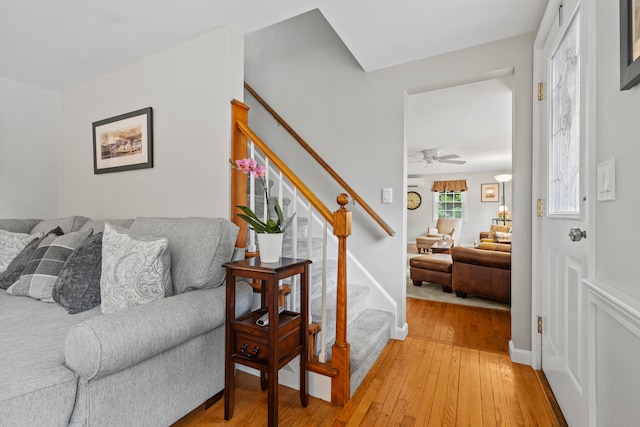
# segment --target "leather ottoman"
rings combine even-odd
[[[423,281],[442,285],[444,292],[452,292],[452,281],[451,277],[452,269],[452,259],[450,254],[431,254],[414,257],[410,259],[410,276],[414,286],[421,286]]]

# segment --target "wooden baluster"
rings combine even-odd
[[[231,221],[240,227],[235,246],[238,248],[246,248],[247,244],[246,240],[247,236],[247,223],[236,215],[242,212],[236,206],[247,206],[247,175],[236,169],[231,169],[231,202],[230,213]],[[240,131],[237,125],[238,122],[247,122],[249,107],[236,100],[232,100],[232,131],[231,160],[233,161],[247,157],[247,143],[248,139],[244,133]]]
[[[340,208],[333,215],[333,231],[338,240],[338,256],[336,318],[336,339],[332,349],[332,367],[338,370],[338,375],[332,379],[331,401],[336,404],[343,405],[350,399],[350,346],[347,340],[347,273],[346,269],[347,259],[347,252],[346,239],[351,234],[352,214],[345,207],[349,200],[348,196],[343,193],[336,198]]]

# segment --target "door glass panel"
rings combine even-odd
[[[562,40],[552,55],[551,60],[551,129],[549,153],[549,214],[580,214],[580,72],[580,58],[579,17],[578,13],[571,23]]]

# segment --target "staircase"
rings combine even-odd
[[[351,232],[351,213],[345,208],[351,197],[343,193],[336,198],[340,209],[333,212],[308,188],[247,124],[248,107],[234,99],[232,113],[232,160],[251,157],[264,164],[267,170],[266,180],[275,191],[269,190],[269,206],[271,211],[277,198],[286,216],[290,210],[296,214],[293,224],[285,233],[283,241],[283,257],[306,258],[312,261],[309,285],[311,325],[310,335],[315,347],[309,350],[310,358],[306,365],[311,375],[323,375],[330,378],[330,400],[327,394],[316,396],[343,406],[353,395],[391,337],[395,327],[395,314],[370,307],[380,306],[380,295],[387,302],[386,295],[375,281],[347,251],[347,239]],[[248,256],[256,256],[256,240],[247,230],[247,224],[236,216],[238,205],[249,206],[260,217],[264,211],[264,189],[260,187],[258,179],[248,179],[241,171],[232,170],[231,218],[241,229],[235,246],[248,249]],[[393,236],[394,232],[322,159],[316,159],[317,154],[313,153],[314,158],[389,235]],[[351,265],[352,261],[360,268],[358,276],[366,277],[367,283],[347,283],[347,264]],[[298,283],[290,283],[292,301],[297,301]],[[376,298],[368,300],[373,288]],[[330,239],[327,230],[334,231]]]
[[[350,282],[347,287],[347,340],[351,345],[350,398],[354,394],[386,345],[391,338],[391,332],[394,327],[394,316],[388,312],[368,308],[369,286]],[[311,322],[318,325],[322,324],[323,237],[314,237],[308,238],[309,222],[308,218],[302,217],[297,213],[296,234],[296,251],[293,242],[294,234],[292,228],[286,229],[283,240],[283,256],[312,259],[309,276],[309,291]],[[326,299],[329,303],[326,312],[325,328],[320,331],[324,333],[326,358],[331,359],[332,349],[336,336],[335,328],[337,313],[336,303],[337,281],[337,259],[327,258],[326,263]],[[262,212],[264,208],[264,189],[260,181],[256,179],[254,190],[256,212]],[[274,193],[273,180],[270,180],[269,187],[270,200],[269,204],[272,217],[275,213],[273,207],[279,195]],[[282,196],[280,203],[285,216],[290,214],[291,199]],[[319,355],[321,351],[321,340],[316,336],[313,355]],[[311,241],[311,253],[306,249]],[[297,302],[299,298],[286,298]],[[298,292],[297,286],[292,292]],[[295,311],[300,307],[291,307]]]

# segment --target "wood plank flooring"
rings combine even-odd
[[[528,366],[512,363],[508,355],[508,342],[510,338],[510,314],[506,311],[456,305],[407,298],[407,314],[409,333],[405,341],[390,341],[354,396],[343,408],[312,397],[307,408],[301,408],[298,391],[280,386],[279,420],[281,426],[535,426],[558,426],[536,373]],[[224,402],[220,400],[207,410],[201,406],[176,423],[173,427],[193,427],[225,424],[229,426],[265,426],[267,417],[267,393],[260,391],[259,378],[237,371],[235,394],[236,398],[234,416],[229,422],[224,421]]]

